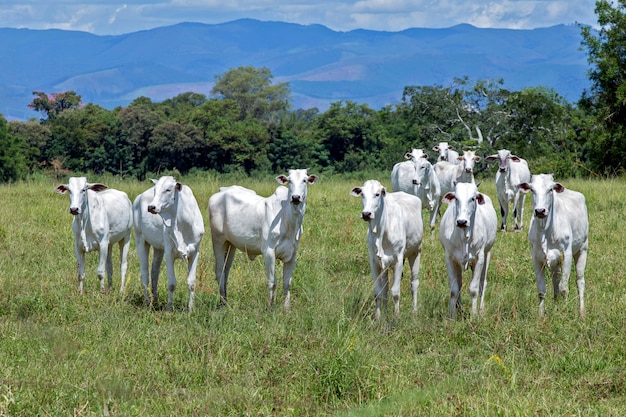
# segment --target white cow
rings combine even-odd
[[[381,313],[381,299],[385,308],[389,283],[387,271],[392,270],[393,278],[391,285],[391,294],[393,299],[395,315],[399,315],[400,288],[404,258],[408,259],[411,275],[411,288],[413,300],[413,310],[417,311],[417,296],[419,281],[420,260],[422,247],[423,229],[421,200],[415,196],[401,191],[397,192],[387,193],[386,189],[377,180],[367,180],[362,187],[352,188],[351,195],[362,197],[362,219],[368,222],[368,230],[367,239],[370,265],[374,286],[374,293],[376,305],[375,320],[379,320]]]
[[[443,195],[454,190],[454,184],[460,182],[473,183],[474,179],[473,170],[476,162],[478,162],[482,159],[474,153],[476,152],[467,149],[463,154],[457,158],[458,163],[455,164],[450,162],[442,161],[438,162],[434,165],[434,169],[439,179],[441,191],[441,195]]]
[[[85,177],[70,177],[68,184],[59,185],[55,190],[62,194],[69,193],[70,199],[70,206],[69,211],[74,217],[72,228],[74,236],[74,246],[78,267],[78,274],[79,292],[83,294],[83,283],[85,275],[85,253],[93,251],[99,251],[99,258],[97,274],[102,292],[105,288],[104,273],[106,268],[109,289],[112,285],[112,247],[114,243],[118,243],[120,248],[121,278],[120,292],[123,293],[127,269],[127,256],[129,251],[131,234],[133,221],[131,203],[126,193],[113,189],[108,189],[104,184],[90,184]]]
[[[405,158],[411,160],[398,163],[394,165],[391,175],[391,182],[393,191],[403,191],[407,193],[415,195],[420,198],[423,208],[430,210],[430,231],[432,236],[435,227],[437,214],[439,210],[441,193],[439,181],[438,177],[435,173],[433,167],[427,159],[428,155],[421,150],[413,148],[412,152],[405,153]]]
[[[189,294],[188,311],[193,311],[196,280],[196,272],[201,241],[204,234],[204,224],[201,212],[193,193],[189,187],[178,182],[171,176],[164,176],[157,180],[151,180],[155,185],[135,198],[133,206],[136,247],[141,269],[141,276],[146,304],[156,306],[158,299],[157,292],[160,267],[164,256],[168,278],[168,293],[167,310],[173,310],[173,296],[176,286],[175,259],[184,259],[187,263],[187,283]],[[150,247],[154,248],[151,271],[149,275],[149,257]],[[151,276],[152,302],[147,287]]]
[[[459,154],[454,149],[453,147],[446,142],[440,142],[439,144],[434,146],[433,150],[439,153],[438,157],[437,162],[441,161],[445,161],[450,162],[457,165]]]
[[[449,205],[441,220],[439,238],[445,252],[445,257],[448,274],[450,291],[449,310],[450,318],[455,319],[457,310],[461,305],[462,273],[469,267],[472,271],[472,278],[469,289],[472,304],[471,316],[478,316],[478,306],[482,312],[484,308],[484,296],[487,283],[486,279],[492,248],[495,241],[497,225],[497,216],[490,198],[486,195],[479,192],[475,183],[457,183],[454,192],[447,193],[442,199]]]
[[[485,158],[487,162],[498,161],[499,167],[495,178],[496,188],[502,216],[501,225],[501,230],[506,231],[506,225],[509,209],[509,204],[513,202],[514,231],[518,231],[523,228],[523,216],[524,204],[526,195],[519,188],[519,184],[530,181],[531,176],[527,161],[512,154],[509,150],[501,149],[498,153]]]
[[[266,198],[258,195],[253,191],[240,186],[221,187],[219,192],[210,197],[208,206],[213,247],[216,261],[215,269],[217,281],[219,285],[222,305],[227,302],[227,285],[229,273],[237,249],[246,253],[250,260],[259,255],[263,255],[269,291],[269,305],[273,306],[275,297],[276,285],[275,268],[277,259],[283,261],[283,284],[285,296],[284,305],[285,309],[290,309],[290,289],[292,276],[296,263],[296,256],[302,233],[302,224],[305,213],[308,184],[314,184],[319,178],[315,175],[308,175],[306,169],[289,170],[288,176],[280,175],[275,178],[280,185],[274,194]]]
[[[550,269],[555,299],[560,295],[566,296],[569,291],[569,281],[571,266],[575,263],[579,301],[579,309],[580,317],[584,316],[584,297],[585,281],[584,277],[588,248],[588,217],[584,194],[566,189],[562,184],[554,182],[552,174],[532,175],[532,183],[520,183],[520,189],[524,192],[532,191],[533,212],[528,235],[531,246],[539,300],[539,316],[544,314],[544,300],[546,292],[545,275],[545,268]]]

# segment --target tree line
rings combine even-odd
[[[618,175],[623,173],[626,149],[623,132],[626,121],[626,84],[621,78],[626,71],[621,52],[626,42],[620,34],[626,29],[625,0],[616,3],[604,0],[595,2],[601,30],[580,27],[591,68],[589,75],[592,87],[575,103],[570,103],[553,90],[539,86],[513,91],[504,88],[504,80],[471,80],[461,76],[447,86],[405,86],[400,103],[377,109],[352,101],[334,101],[327,110],[291,108],[289,83],[273,83],[273,75],[268,68],[238,67],[216,76],[211,96],[190,92],[159,102],[140,96],[127,106],[108,110],[94,103],[83,104],[80,95],[73,91],[50,93],[35,91],[29,107],[42,116],[25,122],[7,120],[0,116],[0,182],[13,181],[40,170],[106,173],[143,179],[149,175],[174,171],[185,174],[195,170],[247,174],[280,172],[293,167],[308,167],[324,173],[388,170],[412,148],[430,149],[439,142],[448,142],[458,149],[475,149],[479,155],[489,155],[504,147],[529,160],[534,172],[551,172],[559,176]]]

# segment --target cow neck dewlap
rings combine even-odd
[[[178,205],[179,199],[177,192],[173,209],[173,214],[168,211],[159,213],[159,214],[163,221],[165,233],[172,242],[177,251],[179,256],[186,259],[188,252],[184,239],[177,225]]]
[[[295,206],[288,202],[288,206],[292,212],[291,215],[286,216],[287,227],[290,229],[293,229],[294,236],[296,241],[299,241],[302,235],[303,231],[303,227],[302,227],[305,210],[305,203],[304,201],[297,206]],[[294,220],[293,222],[289,221],[292,217]]]
[[[381,203],[379,209],[376,213],[376,217],[373,223],[371,220],[369,223],[369,229],[370,233],[376,237],[375,241],[376,243],[377,257],[382,258],[384,255],[383,243],[383,239],[386,229],[387,213],[385,209],[385,205],[384,198],[381,198]]]

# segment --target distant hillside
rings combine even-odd
[[[128,104],[137,97],[144,96],[158,102],[189,90],[209,96],[215,75],[242,65],[269,68],[277,81],[290,83],[293,107],[298,108],[317,107],[324,111],[335,100],[352,100],[377,108],[400,101],[403,88],[409,85],[448,85],[456,77],[469,76],[471,80],[504,78],[506,88],[516,90],[529,86],[543,86],[554,89],[570,101],[576,101],[588,83],[586,54],[580,50],[581,38],[579,28],[573,24],[530,30],[483,29],[462,25],[444,29],[409,29],[397,32],[359,30],[337,32],[320,25],[302,25],[244,19],[216,25],[186,23],[116,36],[98,36],[82,32],[0,28],[0,111],[8,119],[25,119],[39,115],[26,107],[36,89],[51,92],[73,90],[82,96],[84,102],[92,102],[107,108]]]

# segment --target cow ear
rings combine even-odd
[[[350,193],[351,195],[356,197],[361,196],[362,192],[362,189],[359,187],[354,187],[351,191]]]
[[[100,183],[96,183],[94,184],[87,184],[87,188],[93,191],[98,192],[102,191],[108,188],[106,185]]]
[[[555,191],[558,193],[561,193],[565,191],[565,187],[560,183],[559,184],[558,182],[554,184],[553,189]]]
[[[458,161],[463,161],[463,156],[461,155],[460,154],[457,158]]]
[[[180,182],[176,182],[175,189],[175,190],[179,192],[181,191],[183,186]]]
[[[381,192],[381,196],[384,197],[386,196],[387,192],[387,191],[385,187],[382,187]]]
[[[513,156],[512,154],[510,159],[514,162],[520,162],[521,160],[520,158],[514,155]]]
[[[518,187],[522,192],[527,193],[530,191],[531,191],[531,185],[525,182],[520,184],[519,185]]]
[[[490,155],[485,158],[486,162],[492,162],[496,160],[497,159],[497,155]]]
[[[486,201],[483,194],[482,193],[478,193],[477,196],[477,200],[478,204],[482,205],[485,204],[485,200]]]
[[[56,187],[55,191],[60,194],[64,194],[68,192],[69,190],[68,186],[64,184],[61,184]]]
[[[445,194],[442,199],[442,202],[449,204],[453,203],[455,199],[455,195],[453,192],[449,192]]]
[[[428,159],[428,154],[424,153],[421,157],[427,159]]]
[[[282,185],[284,185],[288,184],[288,177],[284,175],[280,175],[276,177],[277,182]]]
[[[440,149],[438,145],[435,145],[432,149],[435,151],[439,151],[439,149]]]
[[[158,182],[158,180],[156,179],[150,179],[150,180],[155,186]]]
[[[404,157],[406,158],[404,159],[410,159],[412,158],[412,154],[410,152],[406,152],[408,153],[405,153]]]
[[[313,184],[317,182],[319,179],[320,178],[316,175],[310,175],[308,178],[308,182],[309,184]]]
[[[475,162],[477,162],[481,161],[481,157],[479,156],[475,156],[474,159]]]

